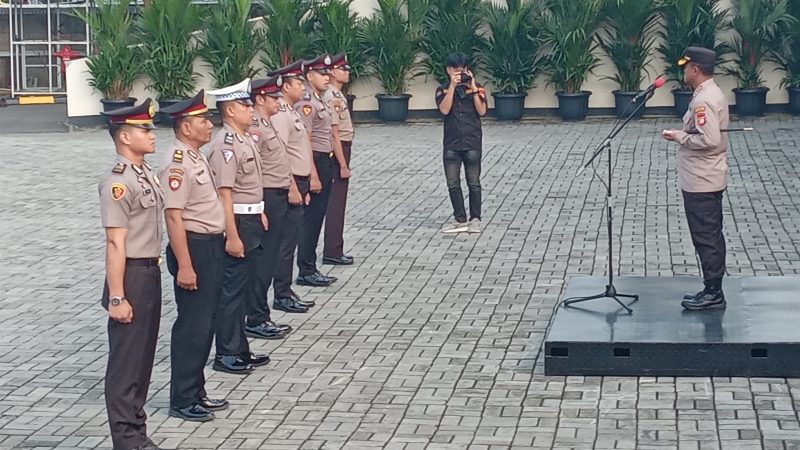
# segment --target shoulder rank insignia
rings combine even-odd
[[[224,143],[227,144],[233,144],[234,140],[233,134],[231,133],[226,133],[224,140]]]
[[[180,163],[182,163],[183,159],[183,150],[177,149],[174,151],[173,158],[173,162]]]
[[[112,170],[112,173],[118,174],[122,174],[125,172],[127,165],[121,162],[116,164]]]
[[[311,105],[303,105],[302,108],[302,110],[305,116],[309,116],[311,114],[312,110],[313,109]]]
[[[123,184],[119,183],[113,183],[111,187],[111,196],[114,201],[118,201],[122,199],[127,191],[127,187]]]
[[[279,110],[280,112],[284,112],[287,111],[287,105],[285,103],[281,103],[279,106]]]
[[[342,94],[338,91],[334,90],[333,93],[333,95],[337,98],[342,98]]]
[[[253,118],[252,125],[257,126],[259,122],[258,123],[258,118],[254,116]]]
[[[305,92],[303,98],[303,100],[307,101],[311,100],[311,94],[309,92]]]
[[[196,152],[192,150],[188,150],[188,153],[190,157],[191,157],[193,161],[197,161],[197,160],[199,156]]]
[[[138,166],[134,164],[131,165],[131,166],[134,171],[137,175],[141,175],[144,173],[143,169]]]

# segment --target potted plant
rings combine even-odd
[[[641,88],[647,68],[651,61],[651,53],[657,36],[655,32],[659,24],[659,8],[656,0],[609,0],[603,9],[602,14],[605,19],[605,26],[598,36],[600,44],[609,57],[617,73],[609,78],[618,85],[619,89],[614,91],[616,115],[621,118],[628,116],[637,106],[630,101],[641,92]],[[638,119],[644,112],[643,106],[635,115]]]
[[[541,19],[541,27],[550,84],[554,85],[559,102],[559,112],[563,120],[583,120],[588,113],[588,99],[592,92],[580,90],[582,85],[589,75],[599,64],[599,58],[594,54],[597,47],[596,34],[602,19],[600,13],[603,0],[546,0],[547,7]]]
[[[360,29],[363,25],[363,20],[350,8],[354,0],[330,0],[315,4],[312,17],[315,38],[313,46],[316,53],[321,54],[326,52],[332,55],[343,53],[347,55],[348,63],[351,67],[350,74],[350,83],[344,86],[343,91],[348,100],[348,106],[351,107],[356,97],[349,92],[349,86],[353,84],[364,71],[366,49],[359,40]]]
[[[156,92],[160,109],[186,99],[193,93],[198,74],[194,72],[193,64],[198,52],[193,39],[193,33],[200,29],[203,23],[203,10],[190,0],[151,0],[150,4],[143,8],[139,24],[144,54],[143,64],[144,72],[150,79],[149,87]],[[169,115],[159,114],[159,122],[170,123]]]
[[[199,52],[201,56],[208,64],[215,82],[215,87],[223,87],[235,84],[246,78],[254,78],[260,70],[255,69],[251,64],[260,50],[261,42],[261,35],[255,27],[255,23],[251,20],[252,0],[226,0],[213,7],[205,21],[205,31],[199,39]]]
[[[725,69],[726,74],[734,76],[738,81],[738,87],[733,90],[736,97],[736,109],[738,114],[748,116],[759,116],[763,114],[766,103],[766,95],[769,89],[764,86],[764,81],[761,76],[763,64],[769,55],[775,51],[774,44],[776,37],[782,26],[790,20],[788,12],[788,0],[734,0],[735,15],[732,21],[733,34],[729,43],[736,65]]]
[[[412,11],[416,10],[421,16],[421,30],[420,49],[424,55],[422,63],[423,74],[432,76],[441,84],[449,83],[449,77],[446,71],[445,63],[449,54],[460,52],[464,53],[475,69],[481,64],[479,60],[481,43],[479,35],[481,0],[417,0],[417,5],[412,5]]]
[[[266,10],[264,14],[265,29],[263,55],[260,60],[269,71],[292,63],[300,59],[309,59],[314,56],[312,47],[313,43],[312,0],[265,0],[264,5]]]
[[[789,96],[789,109],[792,114],[800,115],[800,0],[790,0],[788,4],[789,13],[792,17],[792,21],[787,21],[782,28],[781,32],[776,36],[777,42],[773,43],[774,51],[770,56],[771,60],[779,65],[784,71],[786,75],[781,82],[781,86],[787,89]]]
[[[137,99],[129,97],[134,82],[141,76],[141,57],[135,43],[133,16],[130,11],[128,1],[116,2],[108,0],[96,0],[96,7],[87,11],[76,10],[74,15],[86,22],[93,34],[93,52],[87,59],[87,65],[90,75],[89,84],[103,95],[102,102],[104,112],[133,105]]]
[[[361,40],[370,44],[367,48],[367,68],[379,81],[385,93],[375,95],[379,105],[378,113],[381,120],[388,122],[401,122],[406,120],[408,115],[408,103],[411,95],[406,93],[409,80],[415,76],[414,70],[417,66],[417,59],[419,52],[417,31],[406,13],[407,0],[378,0],[378,7],[372,17],[365,19]]]
[[[726,10],[720,6],[720,0],[663,0],[661,12],[663,18],[664,26],[660,32],[662,43],[658,48],[666,67],[665,73],[670,81],[678,82],[678,87],[672,90],[674,98],[675,111],[676,117],[683,117],[687,110],[692,97],[692,88],[683,82],[683,69],[676,64],[681,57],[685,49],[690,46],[698,46],[716,50],[718,63],[727,51],[724,43],[719,40],[719,35],[727,30],[729,26]]]
[[[483,4],[483,21],[488,32],[481,48],[482,59],[486,70],[490,76],[494,91],[495,115],[500,120],[519,120],[524,112],[524,102],[528,91],[534,87],[534,82],[541,68],[541,55],[539,51],[540,38],[538,29],[533,25],[539,6],[538,0],[508,0],[504,5],[495,3],[489,0]]]

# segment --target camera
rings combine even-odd
[[[461,72],[460,75],[461,83],[466,84],[470,84],[472,81],[472,77],[466,72]]]

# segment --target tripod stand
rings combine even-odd
[[[613,211],[612,180],[612,161],[611,142],[627,124],[631,121],[638,111],[642,109],[646,102],[645,98],[627,117],[621,125],[617,123],[608,135],[598,147],[587,163],[582,166],[578,173],[579,176],[604,150],[607,150],[608,156],[608,168],[606,188],[607,188],[607,221],[608,243],[608,283],[605,288],[604,292],[594,295],[583,297],[579,297],[568,299],[563,302],[566,307],[571,304],[604,298],[610,298],[614,300],[631,315],[633,311],[631,308],[620,300],[620,298],[630,298],[634,300],[631,303],[638,301],[639,295],[619,293],[614,285],[613,264],[613,244],[612,239]],[[651,91],[647,98],[653,96]]]

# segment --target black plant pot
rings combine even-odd
[[[159,100],[158,103],[159,107],[159,111],[156,113],[155,122],[161,124],[168,126],[172,126],[172,120],[169,114],[163,113],[160,111],[163,109],[183,101],[183,99],[167,99],[165,100]]]
[[[520,120],[524,112],[524,104],[527,93],[493,93],[495,106],[494,110],[496,118],[499,120],[507,120],[516,121]]]
[[[795,87],[793,88],[788,88],[789,96],[789,110],[792,114],[796,115],[800,115],[800,88]]]
[[[640,103],[630,103],[641,91],[624,91],[616,90],[611,92],[613,93],[615,98],[615,113],[618,118],[627,118],[637,107],[638,109]],[[643,117],[645,108],[643,107],[638,110],[633,119],[639,119]]]
[[[108,112],[127,107],[133,106],[137,99],[129,96],[126,100],[116,100],[104,99],[106,98],[100,100],[103,107],[103,112]],[[102,116],[105,124],[108,125],[110,119],[106,116]]]
[[[588,105],[591,92],[587,91],[580,91],[582,92],[572,94],[561,92],[556,93],[559,103],[559,113],[563,121],[577,121],[585,119],[588,113]]]
[[[759,116],[763,115],[766,104],[766,95],[769,90],[768,88],[746,89],[740,89],[738,88],[733,90],[736,100],[736,111],[738,115],[745,116]]]
[[[672,90],[672,92],[674,99],[674,107],[675,113],[678,118],[683,118],[688,109],[688,108],[693,96],[693,92],[679,89]]]
[[[407,120],[408,114],[408,106],[411,95],[409,94],[393,95],[377,94],[378,104],[379,105],[378,114],[381,121],[388,122],[403,122]]]

